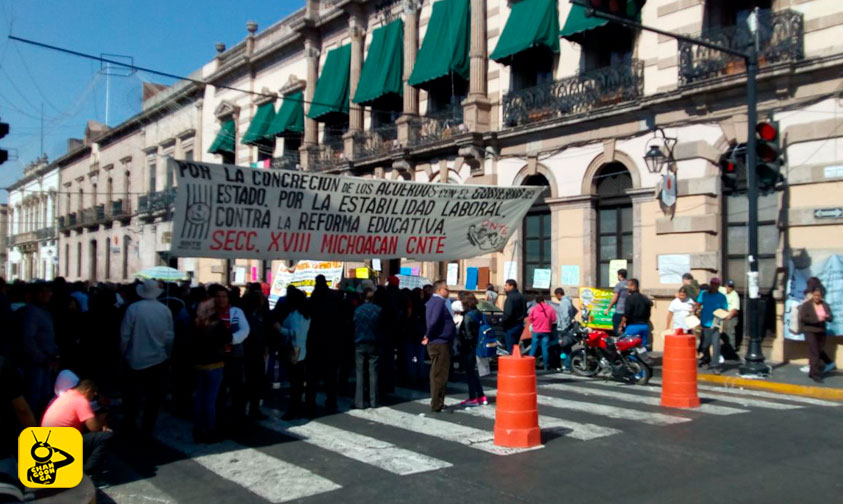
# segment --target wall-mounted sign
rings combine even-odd
[[[814,217],[817,219],[825,219],[830,218],[835,219],[843,217],[843,208],[837,207],[839,208],[832,208],[814,209]]]

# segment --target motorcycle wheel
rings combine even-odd
[[[598,360],[583,349],[579,349],[572,352],[571,357],[571,369],[575,375],[589,377],[595,376],[599,370],[599,364]]]
[[[635,358],[630,357],[628,360],[628,368],[632,376],[632,381],[638,385],[646,385],[651,377],[652,371],[648,365]]]

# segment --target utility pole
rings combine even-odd
[[[757,57],[759,40],[759,11],[757,7],[753,12],[754,18],[750,26],[754,36],[754,42],[744,51],[738,50],[698,38],[674,33],[643,25],[638,21],[609,13],[605,10],[596,9],[595,5],[606,5],[602,0],[570,0],[570,3],[578,5],[584,8],[588,17],[596,17],[639,30],[647,31],[742,58],[745,62],[747,70],[746,98],[747,102],[747,173],[748,195],[748,227],[749,269],[747,282],[749,298],[745,323],[745,333],[749,335],[749,342],[744,363],[740,370],[741,374],[765,377],[769,375],[770,369],[766,364],[761,348],[760,306],[758,274],[758,206],[759,190],[758,186],[756,144],[757,100],[756,78],[758,61]]]

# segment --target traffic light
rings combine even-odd
[[[603,12],[617,16],[633,19],[637,18],[646,0],[587,0],[587,6],[593,10]]]
[[[0,139],[6,136],[9,132],[9,123],[0,122]],[[0,164],[5,163],[8,159],[8,151],[4,149],[0,149]]]
[[[746,189],[746,168],[745,145],[741,144],[733,147],[730,151],[723,155],[720,162],[721,176],[724,186],[733,191]]]
[[[763,192],[768,192],[774,190],[777,183],[784,180],[780,173],[780,169],[783,163],[779,131],[779,123],[776,121],[759,122],[756,126],[756,154],[757,158],[756,165],[756,171],[759,189]]]

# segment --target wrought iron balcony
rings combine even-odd
[[[759,50],[758,61],[760,68],[778,63],[798,61],[804,58],[804,22],[802,13],[791,10],[772,12],[768,10],[761,10],[758,25]],[[700,81],[733,74],[741,74],[746,71],[744,59],[715,50],[679,41],[679,86],[685,86]],[[755,40],[747,25],[739,25],[708,30],[698,36],[707,41],[741,51],[746,51]]]
[[[140,214],[149,213],[149,199],[148,195],[139,195],[138,200],[138,213]]]
[[[297,151],[296,153],[288,153],[278,157],[273,158],[270,165],[270,169],[298,170],[300,166],[300,157]]]
[[[66,217],[64,216],[61,216],[57,217],[57,226],[60,231],[65,229],[66,225]]]
[[[426,115],[413,119],[410,124],[410,131],[409,146],[413,147],[432,144],[447,140],[462,133],[467,132],[467,128],[463,123],[463,108],[458,106],[445,111],[430,113]]]
[[[310,169],[314,171],[327,171],[335,168],[340,164],[346,161],[342,139],[332,141],[328,143],[324,143],[319,148],[314,159],[310,160]]]
[[[40,241],[47,240],[51,239],[55,237],[55,227],[47,227],[36,230],[35,235],[36,233],[36,239]]]
[[[160,191],[152,192],[145,195],[139,196],[138,203],[138,214],[152,214],[158,212],[169,212],[175,200],[175,188],[171,188]]]
[[[106,220],[105,204],[101,204],[94,207],[95,213],[95,218],[97,222],[102,222]]]
[[[618,65],[585,72],[578,75],[529,88],[507,93],[503,98],[503,118],[505,127],[512,127],[590,111],[637,99],[643,95],[644,71],[643,61],[634,60],[628,65]]]
[[[90,207],[92,208],[83,209],[81,215],[81,222],[83,226],[91,226],[98,225],[99,221],[97,218],[96,207]]]
[[[33,231],[29,231],[31,232],[18,233],[11,236],[9,246],[21,246],[36,242],[37,240],[37,234]]]
[[[111,202],[110,205],[105,208],[109,211],[107,217],[114,219],[118,219],[124,217],[128,215],[128,208],[124,207],[124,200],[120,199]]]
[[[400,149],[400,145],[397,138],[397,124],[391,123],[364,131],[355,133],[354,142],[354,160],[359,160],[387,155]]]
[[[78,217],[76,212],[72,212],[67,215],[67,221],[66,223],[68,228],[74,228],[78,226]]]

